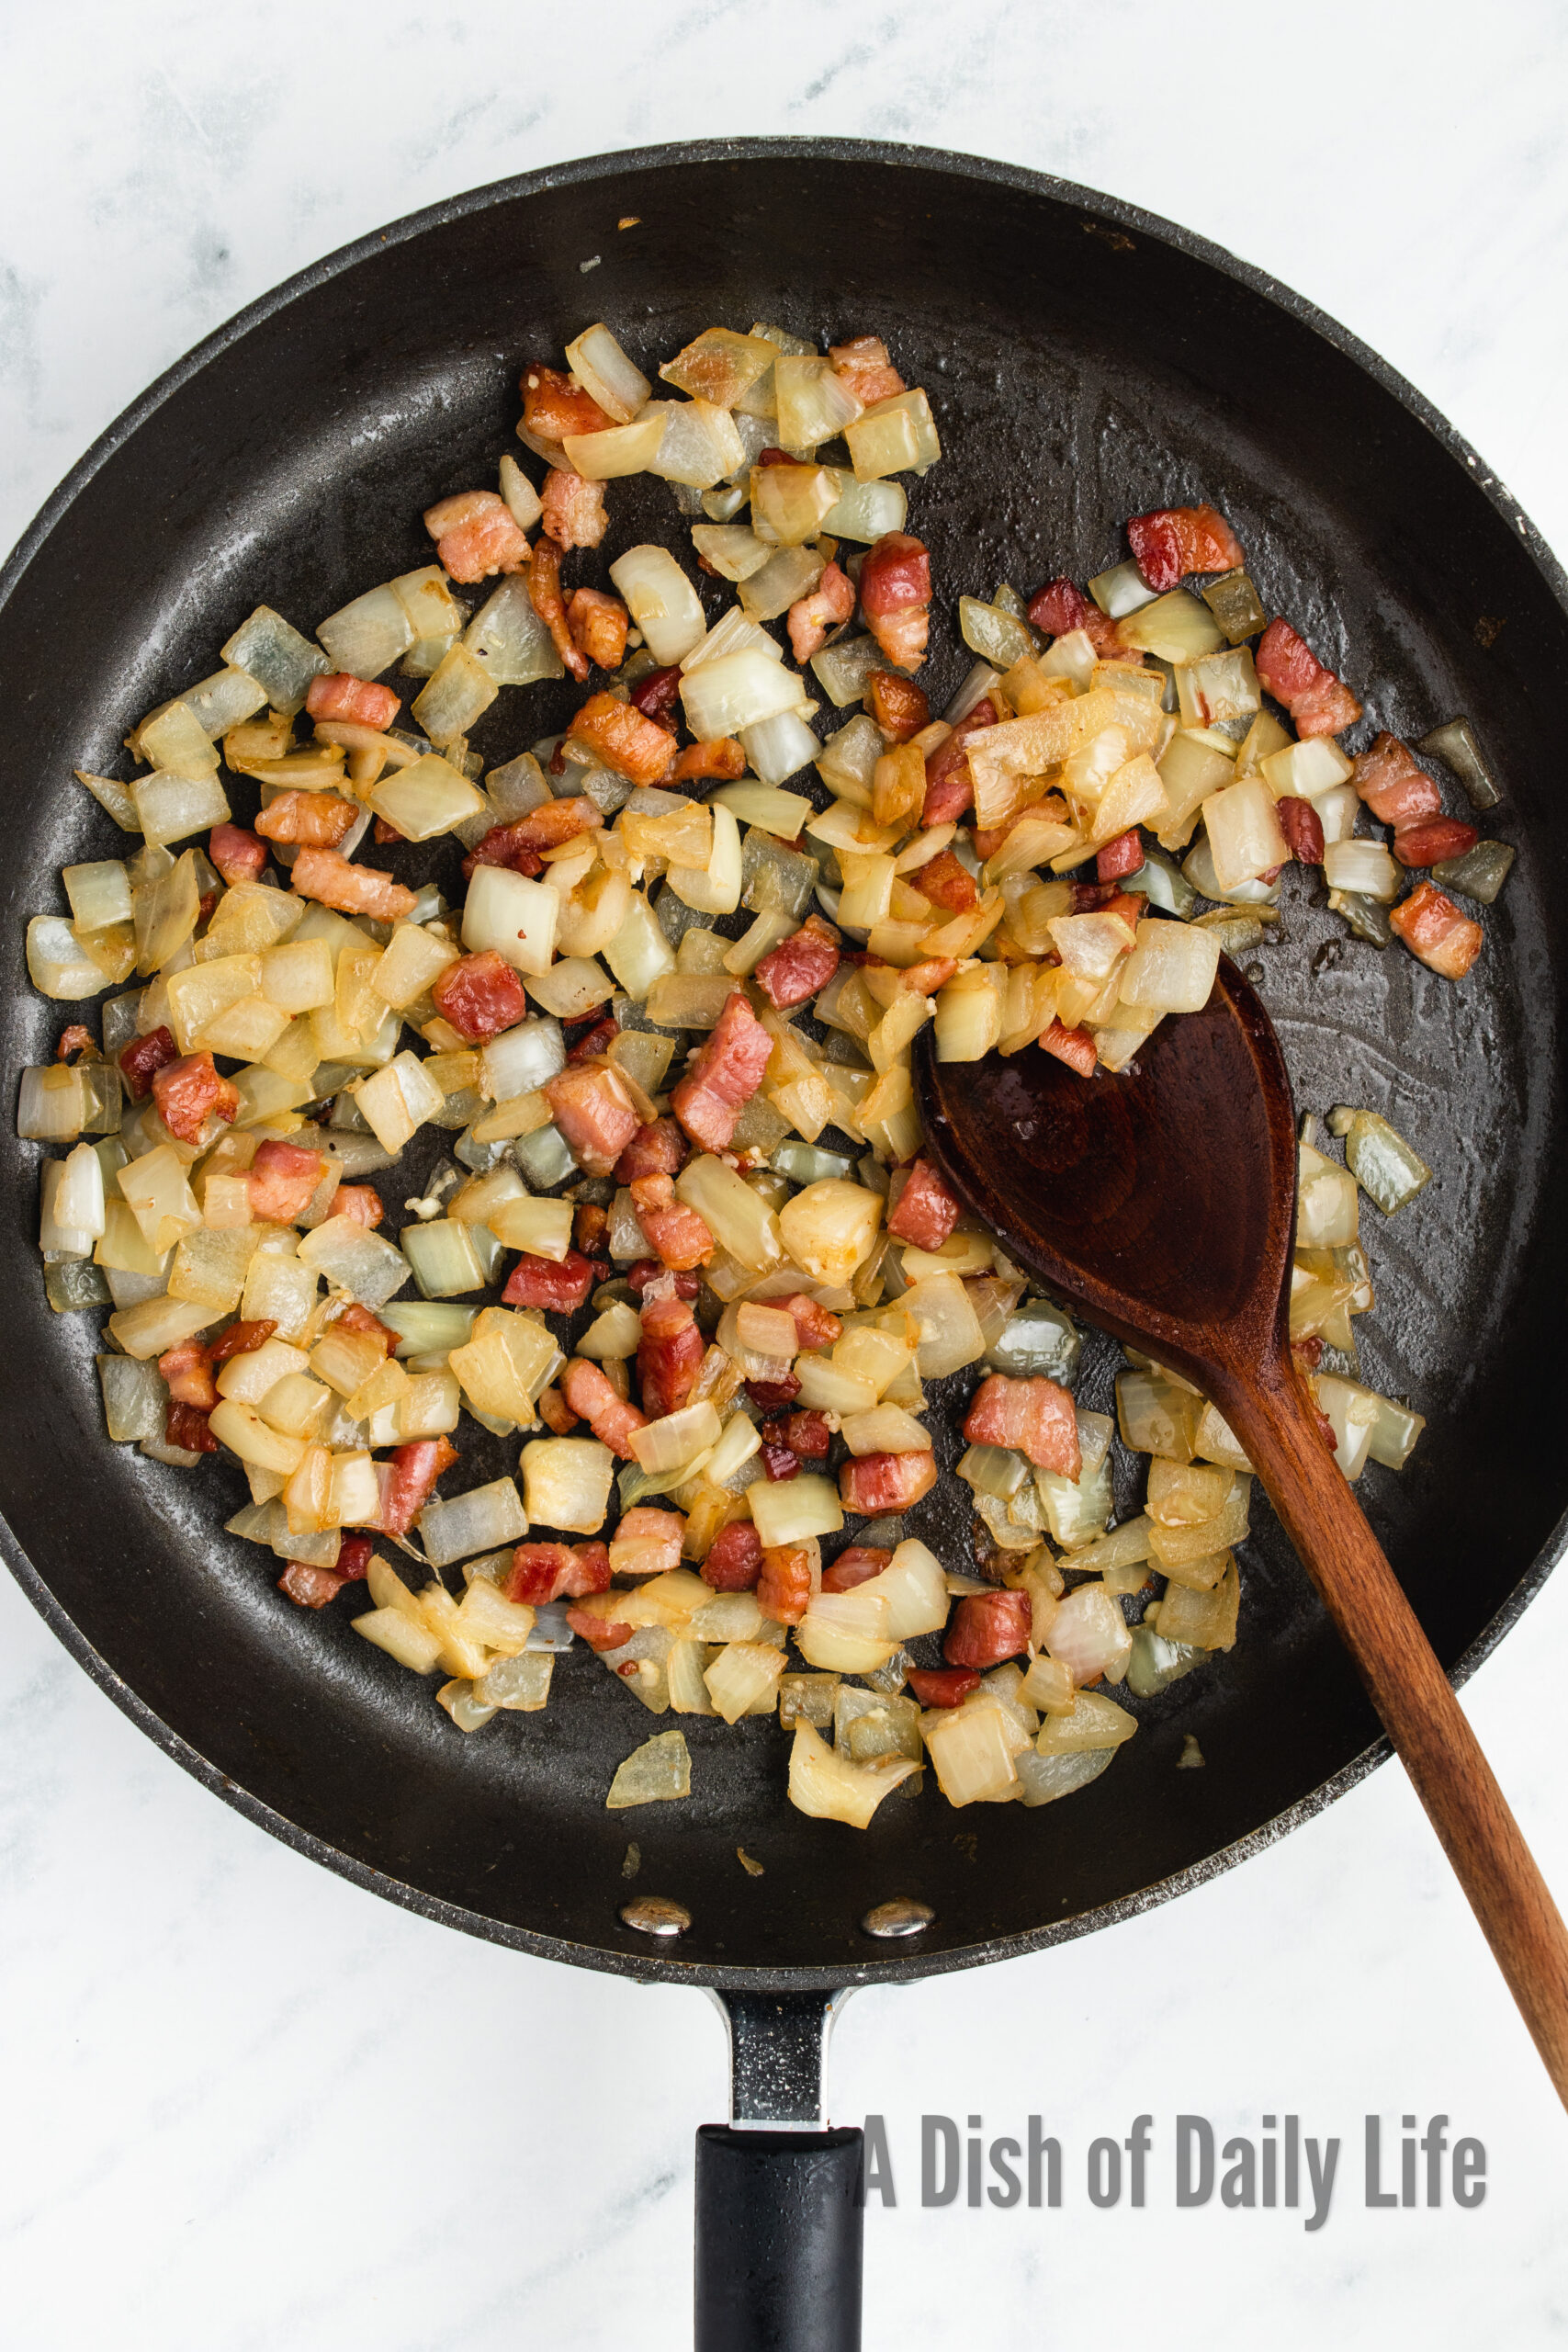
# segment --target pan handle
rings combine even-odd
[[[732,2122],[698,2129],[695,2172],[695,2352],[860,2352],[863,2256],[862,2131],[823,2128],[826,2057],[831,2025],[848,1993],[723,1993],[713,1996],[728,2023],[732,2054]]]

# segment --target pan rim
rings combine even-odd
[[[290,304],[393,245],[518,199],[622,174],[709,163],[783,160],[871,164],[988,183],[1081,210],[1086,226],[1146,237],[1213,269],[1278,308],[1345,356],[1433,436],[1518,538],[1558,605],[1568,617],[1568,575],[1540,532],[1475,449],[1413,384],[1329,314],[1258,267],[1174,221],[1076,183],[987,157],[892,141],[789,136],[675,141],[573,159],[468,190],[369,232],[297,272],[204,337],[124,409],[59,482],[0,567],[0,612],[54,530],[101,470],[159,409],[212,362]],[[0,1556],[45,1623],[91,1679],[164,1754],[249,1820],[294,1851],[407,1911],[531,1956],[646,1981],[763,1991],[908,1982],[1033,1952],[1140,1915],[1196,1888],[1280,1841],[1363,1780],[1393,1752],[1382,1736],[1283,1812],[1179,1872],[1090,1910],[1015,1934],[918,1956],[874,1958],[836,1967],[726,1968],[666,1957],[644,1946],[587,1944],[513,1926],[387,1875],[294,1823],[217,1769],[128,1685],[75,1625],[0,1515]],[[1524,1614],[1568,1545],[1568,1508],[1545,1544],[1450,1673],[1460,1689]],[[620,1928],[607,1900],[605,1934]]]

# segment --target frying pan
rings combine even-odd
[[[1179,229],[1067,185],[998,164],[856,141],[713,142],[594,159],[479,190],[396,225],[310,269],[198,347],[107,432],[54,497],[1,575],[0,755],[10,786],[1,944],[7,1068],[48,1060],[66,1014],[28,989],[21,950],[27,916],[59,905],[59,867],[125,846],[69,772],[113,772],[130,723],[214,665],[217,645],[262,601],[309,625],[367,584],[429,559],[419,513],[437,496],[489,480],[515,424],[517,368],[604,316],[649,368],[708,323],[770,319],[820,342],[884,332],[907,380],[929,387],[948,456],[910,497],[939,587],[929,689],[939,709],[968,664],[949,617],[956,594],[1096,571],[1119,557],[1121,517],[1153,505],[1213,497],[1235,522],[1266,595],[1360,692],[1372,721],[1409,736],[1466,711],[1504,783],[1494,830],[1520,852],[1476,971],[1461,989],[1347,939],[1337,918],[1295,898],[1261,976],[1303,1103],[1382,1106],[1438,1170],[1438,1181],[1371,1241],[1378,1298],[1364,1376],[1426,1412],[1428,1430],[1404,1476],[1369,1469],[1362,1499],[1445,1665],[1461,1679],[1510,1625],[1548,1573],[1562,1539],[1564,1225],[1547,1192],[1564,1122],[1556,1044],[1568,958],[1568,827],[1556,776],[1568,658],[1563,575],[1500,484],[1407,384],[1301,300]],[[652,1727],[586,1652],[563,1657],[548,1711],[457,1738],[422,1681],[274,1589],[266,1555],[218,1532],[244,1492],[226,1460],[190,1477],[103,1440],[92,1317],[50,1313],[34,1246],[37,1150],[0,1134],[7,1346],[0,1353],[0,1549],[77,1660],[168,1755],[288,1845],[408,1908],[536,1955],[714,1991],[731,2018],[737,2125],[699,2135],[698,2344],[839,2347],[859,2343],[858,2132],[820,2131],[822,2054],[835,1993],[1035,1951],[1168,1899],[1281,1835],[1360,1778],[1387,1753],[1353,1674],[1268,1510],[1246,1552],[1239,1643],[1153,1703],[1113,1770],[1064,1804],[950,1809],[934,1792],[888,1801],[863,1836],[792,1810],[776,1726],[686,1720],[694,1787],[685,1804],[611,1815],[603,1802],[615,1766]],[[565,723],[571,692],[547,684],[502,695],[476,738],[490,763]],[[624,546],[678,528],[665,485],[615,483],[607,541],[573,576],[594,582]],[[968,1514],[947,1477],[909,1522],[953,1565],[967,1560]],[[515,1468],[515,1449],[472,1431],[453,1490]],[[1090,1335],[1078,1394],[1108,1403],[1115,1351]],[[438,843],[395,853],[404,879],[447,874],[455,853]],[[388,1187],[392,1216],[443,1141],[426,1134]],[[958,1452],[953,1394],[931,1412],[943,1469]],[[1188,1732],[1211,1769],[1172,1771]],[[1118,1509],[1134,1502],[1133,1464],[1119,1456]]]

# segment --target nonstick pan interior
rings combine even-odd
[[[126,772],[120,741],[143,710],[216,666],[217,647],[259,601],[309,627],[364,587],[429,559],[419,512],[436,496],[491,480],[517,418],[517,370],[603,316],[648,370],[705,325],[770,320],[819,342],[884,333],[907,379],[930,388],[947,458],[910,495],[938,587],[929,690],[938,709],[968,665],[952,618],[958,594],[1099,571],[1122,554],[1121,518],[1152,504],[1212,497],[1234,520],[1265,594],[1356,686],[1373,721],[1410,735],[1465,710],[1499,769],[1506,799],[1487,826],[1520,852],[1474,975],[1456,990],[1395,948],[1379,956],[1292,890],[1282,939],[1258,958],[1303,1108],[1348,1100],[1383,1108],[1436,1166],[1438,1180],[1391,1224],[1366,1211],[1379,1306],[1363,1343],[1364,1376],[1429,1416],[1407,1473],[1367,1472],[1361,1497],[1445,1663],[1474,1661],[1547,1570],[1564,1499],[1558,1322],[1568,1265],[1547,1187],[1562,1123],[1557,1054],[1568,836],[1555,760],[1568,649],[1555,567],[1454,436],[1347,337],[1208,247],[1084,193],[996,165],[855,145],[761,143],[605,159],[463,198],[334,258],[214,338],[120,423],[64,488],[6,574],[0,737],[10,802],[1,933],[8,1069],[50,1058],[67,1012],[31,994],[20,952],[27,916],[60,905],[59,867],[125,848],[70,771]],[[35,1251],[36,1148],[6,1134],[0,1490],[13,1566],[76,1654],[174,1755],[290,1842],[389,1895],[505,1943],[637,1974],[828,1984],[960,1964],[1075,1932],[1170,1892],[1284,1826],[1376,1760],[1376,1723],[1260,1496],[1236,1648],[1151,1704],[1111,1773],[1063,1804],[951,1810],[934,1790],[888,1800],[864,1837],[791,1810],[777,1725],[682,1720],[694,1759],[689,1802],[612,1815],[603,1801],[615,1764],[658,1726],[581,1648],[560,1662],[549,1709],[459,1738],[419,1682],[353,1635],[345,1602],[317,1617],[275,1592],[269,1555],[220,1532],[245,1489],[227,1458],[188,1476],[106,1443],[93,1363],[96,1317],[50,1313]],[[683,530],[664,484],[612,484],[607,542],[571,576],[592,583],[625,545]],[[493,762],[565,722],[570,690],[504,690],[475,740]],[[870,1905],[901,1894],[930,1904],[935,1923],[895,1960],[859,1928]],[[967,1563],[966,1491],[947,1481],[909,1520],[954,1566]],[[620,1925],[631,1892],[678,1897],[694,1923],[671,1955]],[[515,1468],[515,1449],[470,1432],[453,1490]],[[385,1187],[394,1215],[443,1141],[427,1135]],[[1081,1396],[1106,1408],[1115,1353],[1091,1340]],[[454,850],[396,852],[404,878],[455,872]],[[962,1444],[940,1408],[931,1415],[944,1466]],[[1208,1769],[1173,1769],[1190,1731]]]

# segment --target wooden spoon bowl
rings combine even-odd
[[[1348,1649],[1485,1933],[1561,2097],[1568,2106],[1568,1932],[1427,1637],[1338,1467],[1322,1419],[1291,1357],[1287,1316],[1298,1173],[1293,1106],[1284,1058],[1262,1002],[1224,957],[1205,1009],[1163,1022],[1126,1072],[1086,1079],[1036,1046],[976,1062],[939,1061],[930,1024],[917,1035],[911,1062],[930,1155],[956,1196],[992,1228],[1010,1257],[1113,1337],[1185,1377],[1217,1405],[1247,1453]]]

